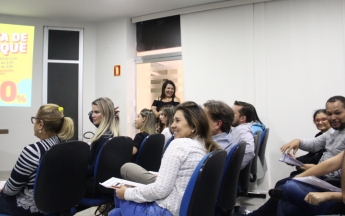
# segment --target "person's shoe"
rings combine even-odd
[[[285,197],[283,195],[283,190],[279,189],[270,189],[268,193],[270,197],[274,199],[279,200]]]

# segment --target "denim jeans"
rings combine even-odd
[[[312,205],[308,203],[304,200],[306,196],[309,192],[320,192],[320,190],[308,184],[292,180],[286,182],[283,188],[283,192],[284,198],[279,201],[278,205],[277,216],[287,216],[291,215],[296,216],[320,215],[328,213],[327,211],[334,202],[332,201],[323,202],[318,205]]]
[[[109,216],[172,216],[172,215],[168,210],[161,207],[155,202],[142,203],[138,203],[130,201],[123,200],[118,198],[115,195],[115,209],[113,209],[110,213],[109,211]]]
[[[270,198],[269,198],[266,203],[256,210],[251,213],[248,214],[248,216],[275,216],[277,212],[278,200]],[[291,179],[292,178],[285,178],[278,181],[275,186],[275,189],[283,189],[284,185],[286,182],[287,181]]]

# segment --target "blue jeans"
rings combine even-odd
[[[278,200],[270,198],[269,198],[266,203],[256,210],[251,213],[248,214],[248,216],[275,216],[277,212]],[[283,187],[286,182],[287,181],[291,179],[292,178],[285,178],[278,181],[275,186],[275,189],[283,189]]]
[[[304,200],[306,196],[309,192],[321,192],[320,190],[310,185],[300,182],[293,180],[291,180],[286,182],[283,188],[283,192],[284,198],[279,201],[278,205],[277,216],[287,216],[291,215],[296,216],[309,216],[326,214],[328,210],[334,203],[333,201],[322,202],[318,205],[312,205],[308,203]]]
[[[155,202],[143,203],[138,203],[130,201],[123,200],[118,198],[115,196],[114,202],[116,207],[110,213],[109,211],[109,216],[172,216],[172,215],[168,210],[161,207]]]

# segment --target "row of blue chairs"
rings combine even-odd
[[[41,211],[48,215],[72,215],[76,213],[75,205],[87,206],[91,207],[113,202],[113,196],[114,190],[103,187],[99,183],[107,180],[112,177],[121,178],[120,169],[122,165],[132,160],[133,140],[129,137],[120,136],[109,139],[102,147],[96,161],[94,173],[94,181],[93,190],[96,191],[95,196],[84,198],[87,181],[87,168],[90,152],[89,145],[81,141],[70,141],[53,146],[41,159],[36,176],[34,188],[34,197],[36,205]],[[139,165],[151,171],[158,171],[162,155],[164,143],[164,135],[160,134],[147,136],[139,149],[136,161]]]
[[[84,198],[87,178],[87,167],[89,152],[89,147],[86,143],[79,141],[71,141],[53,146],[42,158],[37,172],[34,190],[34,197],[37,207],[43,212],[48,215],[72,215],[76,212],[74,207],[77,205],[83,205],[96,206],[109,202],[109,196],[89,198]],[[181,205],[180,215],[230,215],[233,211],[238,194],[237,192],[238,178],[240,174],[240,169],[245,149],[245,143],[240,143],[233,148],[227,156],[225,150],[220,150],[209,153],[202,159],[193,174],[186,189]],[[99,189],[103,194],[113,194],[113,190],[102,187],[98,184],[112,177],[121,178],[120,173],[120,167],[125,163],[131,160],[132,144],[132,139],[128,137],[116,137],[111,139],[103,146],[96,163],[95,176],[95,188]],[[139,150],[137,160],[139,163],[144,158],[145,144],[142,149]],[[150,143],[149,136],[145,142]],[[162,145],[161,152],[164,150]]]

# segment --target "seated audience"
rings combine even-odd
[[[155,125],[156,119],[155,115],[152,110],[150,110],[145,108],[141,110],[141,111],[138,115],[136,120],[135,121],[135,127],[140,131],[139,133],[135,135],[133,142],[132,162],[135,162],[137,154],[138,151],[144,139],[151,134],[155,134]]]
[[[209,152],[219,149],[219,147],[211,138],[209,123],[206,115],[202,108],[193,102],[186,102],[177,106],[172,127],[175,139],[171,143],[167,149],[163,157],[156,181],[150,184],[133,188],[128,188],[123,185],[116,189],[116,196],[115,198],[116,208],[109,213],[110,216],[125,215],[137,215],[141,214],[152,215],[165,215],[170,216],[175,215],[179,215],[181,201],[190,178],[200,160]]]
[[[10,176],[0,193],[0,214],[13,215],[19,216],[26,215],[44,215],[36,206],[34,200],[34,188],[36,172],[41,158],[51,147],[73,137],[74,133],[74,125],[72,119],[64,116],[62,107],[54,104],[47,104],[40,107],[35,117],[31,117],[31,121],[34,125],[34,135],[41,140],[26,146],[22,151],[12,171]]]
[[[332,129],[330,129],[326,132],[319,136],[312,139],[296,139],[286,144],[281,147],[281,151],[285,152],[289,152],[294,148],[294,155],[299,148],[306,151],[312,152],[316,152],[322,149],[327,149],[323,153],[319,162],[320,163],[323,161],[335,156],[345,149],[345,97],[341,96],[333,96],[327,100],[326,105],[326,113]],[[278,202],[274,199],[270,198],[265,204],[255,211],[249,214],[249,215],[253,216],[258,215],[276,215]],[[338,169],[323,176],[327,177],[336,178],[340,178],[340,173]],[[274,189],[281,189],[289,178],[285,178],[277,182]],[[299,168],[304,171],[316,165],[314,164],[305,164]]]
[[[232,109],[226,104],[220,101],[208,100],[204,105],[204,110],[209,120],[211,130],[212,140],[218,144],[221,148],[225,150],[229,153],[233,145],[227,136],[229,133],[234,116]],[[151,173],[135,164],[128,163],[121,167],[121,173],[123,178],[129,180],[136,182],[141,182],[139,183],[147,184],[151,183],[155,181],[157,176]]]
[[[94,172],[94,168],[96,161],[98,155],[102,147],[106,142],[110,138],[115,137],[120,135],[119,128],[119,122],[117,117],[116,119],[116,111],[113,102],[109,98],[103,97],[99,98],[92,102],[92,111],[88,114],[91,116],[92,122],[97,128],[95,135],[90,139],[91,146],[90,151],[90,158],[88,168],[88,176],[93,178]],[[92,179],[89,184],[93,185]]]
[[[264,132],[262,131],[265,131],[266,127],[265,126],[259,118],[255,108],[252,104],[250,104],[252,107],[253,112],[252,123],[252,128],[254,136],[258,131]],[[261,139],[262,139],[264,134],[262,133]]]
[[[234,112],[234,119],[232,125],[233,128],[231,132],[228,136],[228,138],[232,143],[236,144],[242,142],[240,141],[244,141],[246,144],[245,154],[243,160],[241,168],[242,169],[250,162],[255,155],[254,152],[254,141],[252,128],[252,124],[253,114],[252,105],[248,104],[249,103],[239,101],[235,101],[233,106],[232,108]]]
[[[337,202],[343,202],[343,197],[342,192],[325,192],[319,188],[313,185],[306,184],[295,180],[291,180],[286,182],[281,192],[277,191],[276,194],[279,195],[275,198],[282,198],[278,204],[278,210],[277,215],[282,216],[288,216],[292,215],[297,216],[302,216],[325,215],[330,207]],[[331,173],[340,169],[340,168],[345,169],[344,150],[341,153],[320,163],[295,177],[318,176],[322,176],[328,173]],[[344,191],[345,185],[345,179],[343,176],[341,180],[342,181],[343,189]]]
[[[312,152],[316,152],[323,149],[326,149],[321,158],[319,163],[340,153],[345,147],[345,97],[341,96],[336,96],[329,98],[326,104],[326,111],[330,124],[333,129],[328,130],[328,131],[320,136],[316,137],[312,139],[296,139],[282,146],[281,149],[282,152],[289,152],[293,149],[293,154],[295,154],[299,148],[305,151]],[[340,177],[339,172],[337,171],[333,171],[335,172],[326,174],[327,177]],[[316,165],[312,164],[306,164],[300,169],[306,170]]]
[[[320,109],[316,111],[315,112],[313,116],[313,121],[319,131],[315,136],[316,137],[317,137],[328,131],[331,127],[330,122],[329,124],[328,118],[326,114],[326,110],[324,109]],[[296,158],[296,159],[305,164],[318,164],[319,160],[320,160],[325,149],[322,149],[316,152],[310,152],[307,154]]]
[[[231,125],[234,119],[234,113],[232,109],[226,104],[224,102],[218,101],[210,100],[205,103],[204,104],[204,110],[206,113],[210,123],[212,135],[212,140],[216,142],[221,148],[225,150],[229,153],[231,149],[234,145],[228,138],[228,135],[231,129]]]
[[[160,113],[159,119],[162,124],[164,128],[162,128],[159,130],[163,132],[160,133],[163,134],[165,137],[165,142],[164,147],[167,143],[167,142],[172,136],[171,124],[173,123],[173,118],[175,110],[175,107],[171,105],[169,105],[162,107],[162,108],[159,113]]]

